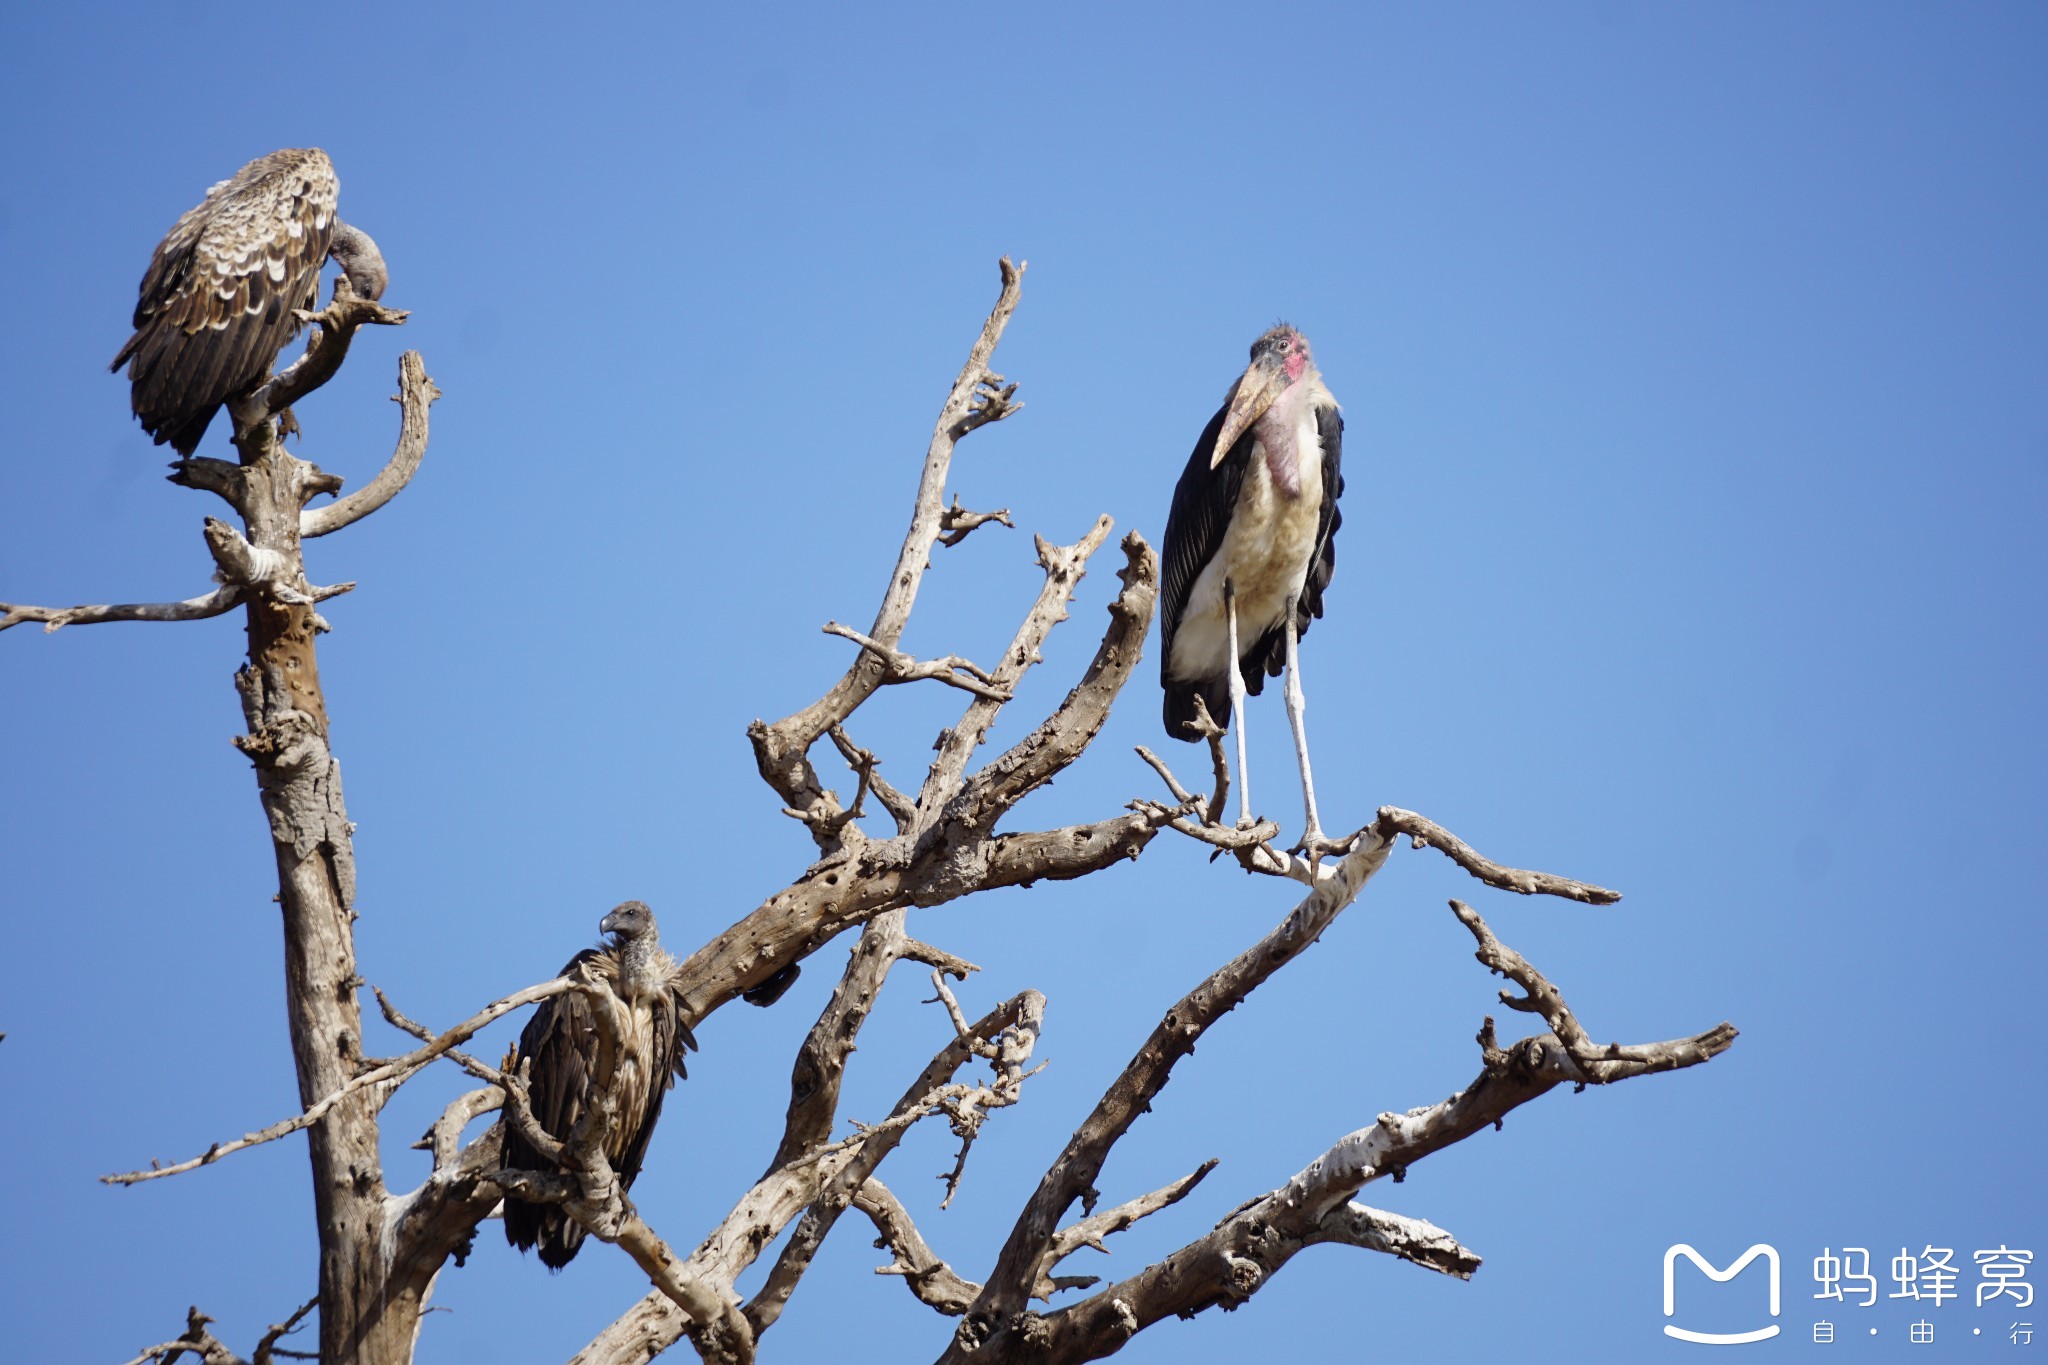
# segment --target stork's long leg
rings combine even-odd
[[[1306,828],[1299,846],[1313,862],[1317,857],[1324,839],[1319,822],[1305,728],[1305,699],[1300,678],[1297,623],[1294,614],[1290,609],[1286,625],[1285,640],[1286,687],[1285,698],[1299,764],[1306,811]]]
[[[1247,745],[1245,731],[1246,696],[1241,670],[1234,588],[1227,576],[1223,586],[1226,614],[1229,679],[1229,686],[1232,705],[1232,728],[1235,734],[1240,815],[1238,824],[1243,829],[1253,823],[1249,794],[1249,781],[1246,760]]]

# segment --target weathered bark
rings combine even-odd
[[[300,517],[314,495],[338,491],[341,482],[286,451],[268,404],[236,412],[241,476],[229,499],[243,519],[249,546],[282,559],[282,569],[248,596],[248,661],[235,675],[249,731],[236,742],[254,766],[278,869],[289,1030],[302,1105],[309,1107],[347,1085],[363,1065],[362,1028],[353,937],[355,868],[339,763],[333,754],[315,641],[319,625],[304,567]],[[409,1361],[428,1281],[387,1264],[382,1250],[387,1203],[378,1147],[379,1093],[366,1088],[346,1096],[307,1130],[320,1248],[319,1325],[322,1360]],[[312,353],[332,359],[320,382],[338,365],[355,320],[386,320],[360,308],[316,332]],[[408,365],[407,410],[424,439],[429,384],[415,356]],[[343,284],[333,312],[348,307]]]

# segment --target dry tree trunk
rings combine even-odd
[[[221,472],[227,498],[242,515],[253,554],[271,568],[261,585],[248,585],[249,659],[235,678],[249,730],[236,744],[252,760],[273,840],[283,921],[287,1010],[301,1103],[309,1107],[348,1084],[363,1069],[362,1028],[353,933],[354,872],[351,835],[319,677],[315,636],[323,628],[305,572],[301,535],[306,503],[318,492],[338,492],[339,482],[286,451],[272,417],[319,381],[294,384],[290,371],[235,415],[240,469]],[[404,1361],[410,1358],[428,1283],[383,1260],[387,1192],[380,1167],[378,1113],[383,1095],[368,1086],[345,1097],[307,1131],[321,1253],[318,1292],[322,1360]],[[416,354],[408,353],[400,369],[406,426],[392,464],[408,478],[425,449],[427,408],[436,394]],[[337,369],[356,322],[397,320],[373,303],[347,299],[344,281],[311,359]],[[321,535],[356,519],[335,503],[309,530]]]
[[[408,481],[425,454],[428,406],[438,395],[417,353],[406,353],[400,366],[401,436],[392,460],[372,485],[351,497],[308,511],[313,496],[340,491],[341,480],[286,452],[275,417],[333,377],[360,325],[401,323],[406,315],[355,297],[343,278],[298,361],[231,410],[239,464],[205,458],[177,461],[172,482],[216,494],[233,507],[244,529],[208,517],[204,529],[220,588],[183,603],[61,609],[6,608],[0,627],[40,620],[47,628],[109,621],[202,619],[242,605],[247,615],[248,659],[234,676],[248,730],[235,741],[254,767],[278,869],[289,1031],[302,1104],[308,1107],[347,1088],[364,1068],[352,921],[355,877],[350,833],[319,675],[316,636],[327,627],[316,604],[354,586],[315,588],[305,574],[302,539],[338,530],[381,506]],[[386,1196],[379,1163],[377,1111],[384,1097],[375,1086],[349,1090],[306,1127],[318,1224],[320,1356],[329,1361],[405,1361],[410,1357],[427,1283],[382,1259]],[[194,1308],[185,1346],[211,1362],[237,1359],[204,1331],[205,1317]],[[266,1361],[277,1345],[271,1336],[257,1350]]]

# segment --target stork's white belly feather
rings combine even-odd
[[[1223,588],[1227,576],[1236,594],[1239,652],[1248,652],[1267,630],[1282,622],[1301,592],[1314,554],[1322,500],[1322,445],[1313,404],[1303,403],[1296,430],[1299,492],[1291,496],[1274,483],[1263,442],[1256,446],[1221,546],[1196,579],[1174,637],[1169,669],[1174,680],[1193,681],[1223,673],[1229,652]]]

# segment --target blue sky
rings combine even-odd
[[[1624,889],[1611,910],[1488,894],[1433,854],[1404,851],[1317,948],[1215,1029],[1103,1173],[1117,1199],[1223,1159],[1197,1196],[1115,1241],[1100,1274],[1128,1273],[1289,1176],[1345,1132],[1464,1085],[1495,987],[1442,902],[1461,895],[1562,987],[1596,1037],[1648,1042],[1734,1021],[1742,1040],[1710,1067],[1542,1101],[1364,1198],[1442,1224],[1487,1258],[1470,1285],[1334,1247],[1304,1253],[1244,1310],[1153,1328],[1120,1358],[1184,1362],[1439,1351],[1443,1358],[1663,1359],[1660,1258],[1682,1240],[1721,1265],[1761,1240],[1784,1255],[1786,1336],[1758,1350],[1909,1360],[1910,1303],[1816,1304],[1813,1257],[1867,1246],[1880,1279],[1900,1247],[1979,1248],[2045,1249],[2036,1011],[2044,786],[2042,517],[2048,485],[2048,14],[2028,5],[1548,6],[686,8],[14,6],[0,15],[0,240],[13,324],[0,332],[10,474],[0,502],[0,601],[160,601],[204,590],[203,497],[171,487],[107,372],[153,243],[210,183],[276,146],[323,145],[341,170],[343,214],[379,239],[407,327],[362,338],[343,378],[301,409],[305,455],[360,484],[389,453],[396,354],[417,347],[442,390],[427,467],[398,503],[311,552],[313,578],[362,584],[331,607],[321,664],[359,841],[362,969],[417,1018],[443,1023],[554,970],[626,896],[653,904],[673,945],[708,939],[803,869],[811,846],[754,775],[743,726],[816,696],[852,648],[816,627],[871,618],[936,408],[993,295],[999,254],[1029,259],[1024,302],[998,360],[1029,409],[962,447],[953,487],[1017,518],[937,557],[906,646],[989,658],[1037,591],[1029,533],[1069,543],[1103,511],[1157,540],[1178,468],[1257,334],[1280,316],[1304,329],[1349,421],[1341,566],[1303,660],[1326,824],[1352,828],[1386,802],[1428,813],[1494,856]],[[97,1174],[191,1154],[291,1111],[271,867],[229,680],[243,637],[231,619],[0,637],[6,872],[0,883],[0,1314],[19,1360],[122,1360],[203,1305],[242,1350],[313,1289],[304,1149],[284,1142],[170,1183],[111,1191]],[[912,931],[982,964],[970,1010],[1032,985],[1050,996],[1044,1072],[986,1131],[952,1211],[935,1210],[951,1139],[919,1133],[885,1172],[962,1274],[980,1276],[1043,1166],[1167,1004],[1278,919],[1294,896],[1162,837],[1135,866],[918,913]],[[686,1245],[719,1218],[773,1150],[791,1055],[843,960],[835,944],[776,1009],[714,1015],[634,1194],[655,1226]],[[595,1246],[558,1278],[508,1252],[493,1225],[438,1285],[422,1361],[561,1360],[645,1289],[624,1257]],[[766,1360],[931,1358],[951,1327],[871,1269],[884,1258],[845,1226],[763,1346]],[[1102,816],[1157,788],[1130,746],[1160,743],[1150,658],[1093,752],[1013,817],[1020,829]],[[906,974],[864,1033],[842,1114],[875,1119],[945,1033]],[[1055,705],[1092,650],[1115,581],[1104,558],[995,743]],[[854,732],[906,781],[953,710],[953,694],[900,688],[862,713]],[[2010,1350],[2007,1310],[1963,1301],[1927,1311],[1951,1360]],[[1262,807],[1297,819],[1278,694],[1249,717]],[[405,1145],[460,1083],[451,1072],[386,1111],[393,1185],[425,1171]]]

